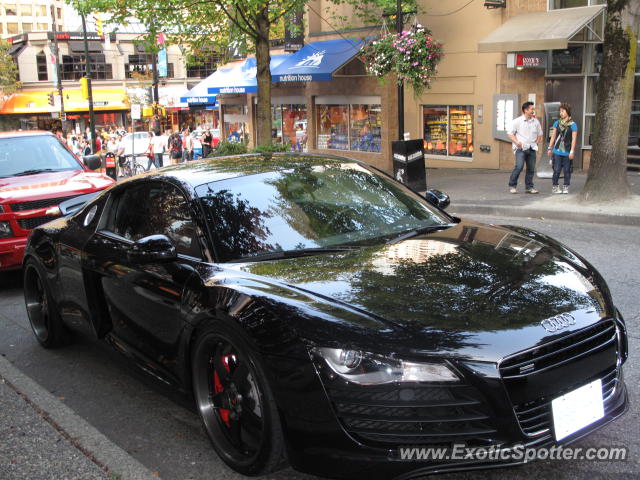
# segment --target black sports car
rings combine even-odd
[[[338,478],[406,478],[423,473],[519,463],[523,457],[444,457],[425,462],[405,453],[408,447],[446,448],[456,446],[512,449],[570,443],[624,414],[628,401],[621,368],[628,355],[625,325],[602,278],[586,260],[547,236],[519,227],[488,225],[452,217],[432,204],[447,201],[445,196],[430,192],[428,201],[380,171],[359,162],[340,157],[277,155],[267,159],[257,156],[221,158],[171,167],[122,182],[94,197],[70,201],[59,208],[76,211],[32,231],[24,259],[25,301],[35,336],[44,347],[56,347],[67,341],[70,328],[107,341],[147,372],[193,397],[216,452],[229,466],[246,475],[266,473],[289,463],[298,470]]]

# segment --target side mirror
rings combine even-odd
[[[130,262],[139,264],[163,262],[169,262],[177,259],[177,253],[176,248],[170,239],[164,235],[159,234],[145,237],[137,241],[132,245],[127,253],[127,257]]]
[[[425,199],[430,203],[440,209],[444,209],[449,206],[450,202],[450,197],[445,193],[435,189],[430,189],[425,192]]]
[[[83,156],[83,161],[86,166],[91,170],[95,170],[101,167],[102,163],[101,158],[97,155],[85,155],[87,156]]]

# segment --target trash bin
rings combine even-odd
[[[106,175],[117,181],[117,175],[116,158],[113,152],[107,152],[104,157],[105,159],[105,165]]]
[[[426,172],[424,158],[424,147],[423,140],[414,140],[392,141],[393,170],[395,179],[415,190],[420,191],[426,190]]]

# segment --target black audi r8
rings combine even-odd
[[[403,447],[534,447],[570,443],[624,414],[628,402],[621,368],[628,355],[625,324],[602,277],[585,259],[551,238],[524,228],[483,224],[453,217],[432,204],[447,199],[432,193],[428,200],[373,167],[346,158],[304,155],[250,156],[206,160],[167,168],[124,181],[90,199],[71,200],[59,208],[70,213],[32,231],[24,259],[24,292],[29,318],[37,340],[46,348],[63,345],[72,329],[106,341],[151,375],[192,396],[217,455],[238,472],[251,476],[276,470],[288,462],[298,470],[336,478],[405,478],[431,472],[482,468],[520,462],[518,458],[498,461],[476,458],[417,461],[402,455]]]

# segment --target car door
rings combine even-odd
[[[88,257],[99,263],[93,269],[99,273],[100,285],[112,327],[112,335],[120,342],[124,342],[126,351],[132,349],[157,365],[169,369],[175,363],[180,335],[184,327],[180,314],[180,309],[184,287],[201,259],[201,251],[196,233],[196,228],[185,195],[174,185],[161,181],[154,182],[142,181],[117,190],[104,214],[99,228],[85,249]],[[140,264],[130,260],[127,253],[135,241],[154,234],[164,234],[172,240],[178,252],[178,259],[170,261]]]

